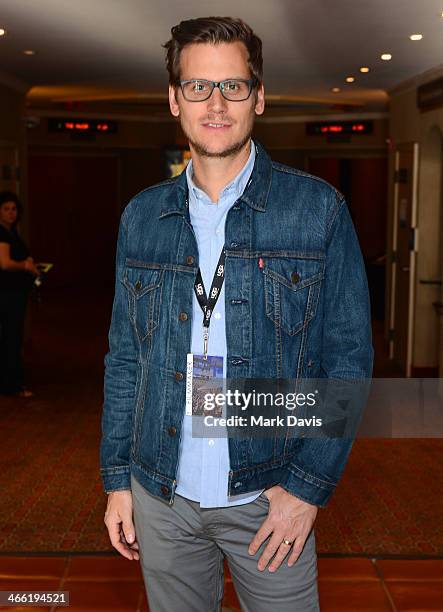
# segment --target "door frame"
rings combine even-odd
[[[412,146],[413,157],[411,199],[411,226],[414,236],[414,248],[409,251],[409,265],[410,271],[408,305],[407,334],[406,376],[411,377],[413,353],[414,323],[416,288],[416,264],[418,249],[419,230],[417,222],[418,218],[418,185],[419,163],[419,142],[409,142],[398,145],[395,151],[394,176],[398,174],[400,167],[400,157],[402,150],[407,150]],[[397,267],[396,257],[392,257],[391,266],[390,309],[389,326],[391,330],[395,330],[395,319]],[[397,253],[398,237],[397,229],[399,201],[399,182],[395,179],[394,186],[394,198],[392,232],[392,252]],[[390,334],[389,341],[389,358],[394,359],[394,338]]]

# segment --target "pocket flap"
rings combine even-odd
[[[133,294],[136,299],[138,299],[150,291],[154,290],[161,284],[162,278],[163,270],[138,267],[125,265],[125,267],[122,281],[128,290]]]
[[[320,259],[310,259],[292,258],[288,259],[280,258],[269,258],[263,260],[263,273],[284,285],[293,291],[297,291],[322,279],[324,275],[324,260]]]

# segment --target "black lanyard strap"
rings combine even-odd
[[[194,290],[198,301],[203,313],[203,328],[209,328],[211,318],[214,308],[219,297],[224,280],[225,274],[225,250],[222,249],[214,275],[209,293],[209,297],[207,296],[200,270],[199,268],[194,285]]]

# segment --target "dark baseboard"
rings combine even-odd
[[[411,378],[439,378],[439,371],[438,367],[423,367],[411,366]]]

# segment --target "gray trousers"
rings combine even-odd
[[[135,529],[140,551],[140,558],[149,605],[151,612],[220,612],[224,586],[223,561],[226,558],[243,612],[318,612],[317,568],[314,531],[310,533],[303,550],[296,563],[289,569],[286,559],[274,574],[265,569],[262,573],[257,568],[257,562],[264,546],[253,557],[248,554],[248,545],[267,515],[269,503],[264,494],[252,503],[224,508],[201,509],[199,504],[176,495],[173,507],[149,494],[132,476],[132,487]]]

